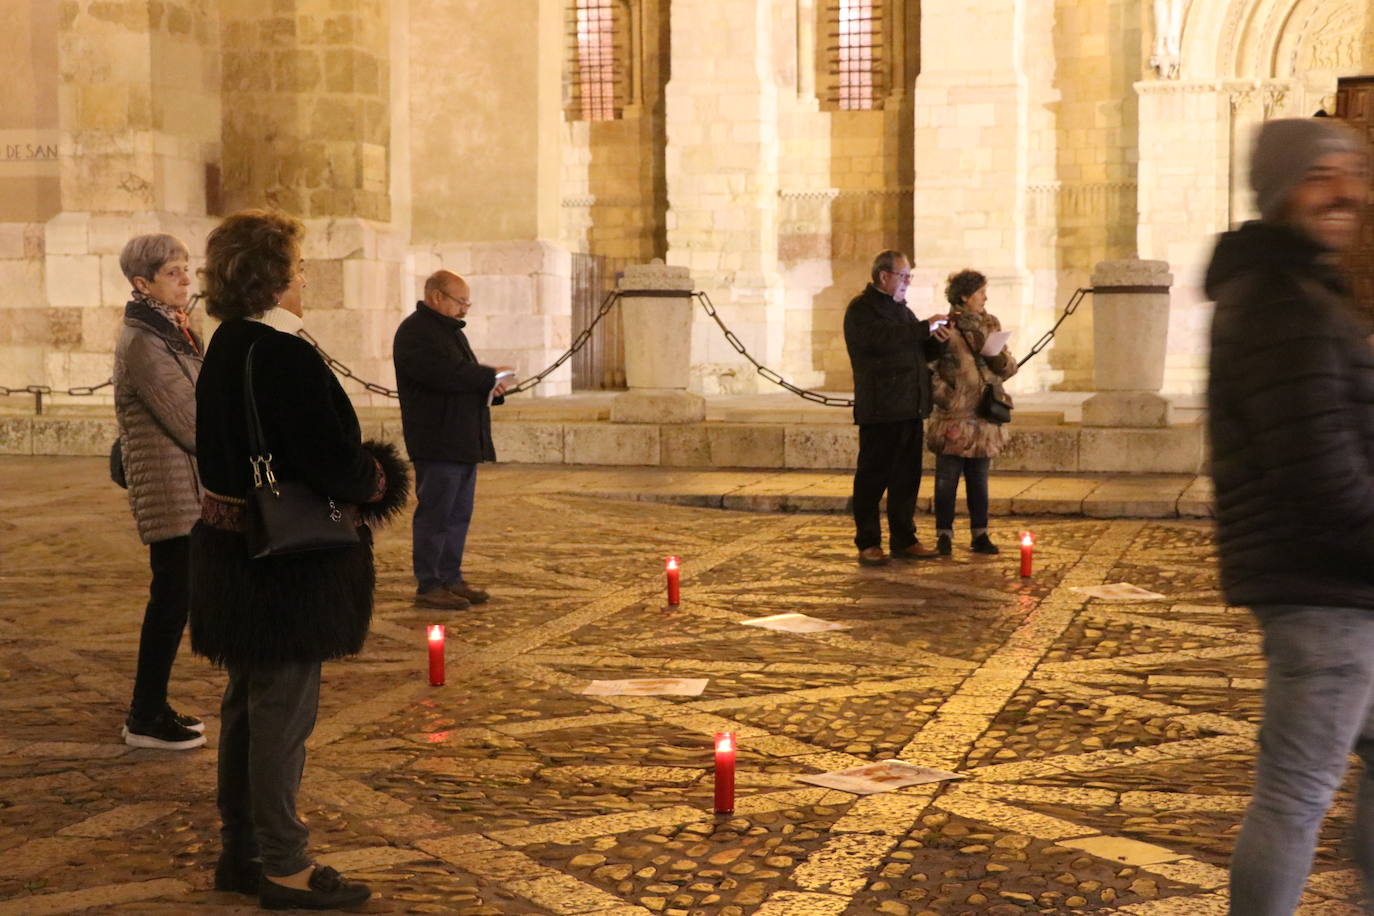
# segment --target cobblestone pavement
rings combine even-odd
[[[321,859],[374,884],[370,913],[790,916],[959,916],[963,914],[1085,913],[1190,916],[1225,913],[1225,867],[1249,787],[1263,671],[1254,626],[1217,597],[1208,525],[1188,520],[1004,519],[996,526],[1004,544],[1022,524],[1037,534],[1035,577],[1019,579],[1014,547],[996,559],[970,556],[874,569],[856,567],[843,516],[746,513],[545,493],[510,471],[481,483],[468,574],[495,595],[489,606],[445,617],[411,608],[407,526],[379,536],[380,587],[374,632],[360,658],[328,665],[301,805]],[[186,753],[133,750],[119,742],[146,585],[146,555],[99,459],[2,459],[0,608],[0,916],[75,912],[252,912],[254,900],[209,889],[217,845],[213,792],[220,672],[183,651],[172,679],[175,705],[207,717],[209,747]],[[798,783],[794,777],[889,757],[958,771],[968,779],[863,797]],[[1304,915],[1354,914],[1359,882],[1342,845],[1352,806],[1348,785],[1325,829]],[[701,697],[589,697],[578,692],[591,679],[668,675],[710,678]],[[711,735],[724,729],[739,735],[739,801],[733,816],[711,815]],[[850,624],[852,629],[799,636],[739,626],[739,620],[792,610]],[[448,624],[448,686],[426,685],[424,624]],[[1126,580],[1168,597],[1128,603],[1086,598],[1072,588]],[[683,556],[683,604],[662,606],[662,557]]]

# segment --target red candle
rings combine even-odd
[[[734,733],[725,732],[715,734],[714,803],[715,813],[731,813],[734,809],[734,783],[736,746]]]
[[[445,684],[445,666],[444,649],[445,629],[443,625],[430,625],[428,629],[429,682],[431,686],[441,686]]]
[[[680,604],[680,562],[677,556],[666,557],[667,601],[668,605],[675,606]]]
[[[1021,532],[1020,551],[1020,576],[1024,578],[1030,577],[1032,572],[1033,535],[1028,531]]]

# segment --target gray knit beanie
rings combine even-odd
[[[1356,134],[1336,120],[1328,118],[1273,119],[1260,126],[1255,139],[1250,168],[1250,183],[1256,194],[1257,205],[1263,220],[1273,222],[1280,218],[1287,198],[1315,162],[1323,156],[1332,153],[1362,152],[1362,147]]]

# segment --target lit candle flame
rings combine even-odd
[[[1032,534],[1028,531],[1022,532],[1021,539],[1021,545],[1024,547],[1029,547],[1033,545],[1033,539]]]
[[[716,736],[716,752],[731,752],[735,750],[733,733],[721,733]]]
[[[428,627],[428,639],[432,642],[442,642],[444,639],[444,625],[432,625]]]
[[[675,570],[679,568],[679,557],[674,556],[666,558],[666,569],[671,570]]]

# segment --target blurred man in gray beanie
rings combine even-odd
[[[1366,761],[1354,831],[1354,852],[1365,878],[1374,875],[1374,345],[1374,321],[1356,307],[1336,258],[1356,241],[1368,189],[1367,158],[1357,137],[1332,119],[1295,119],[1266,122],[1256,137],[1250,175],[1262,217],[1220,237],[1207,273],[1206,290],[1217,305],[1212,324],[1208,404],[1222,590],[1229,604],[1248,607],[1261,625],[1268,672],[1253,798],[1236,843],[1231,870],[1231,916],[1292,916],[1304,888],[1322,821],[1345,774],[1351,751]]]

